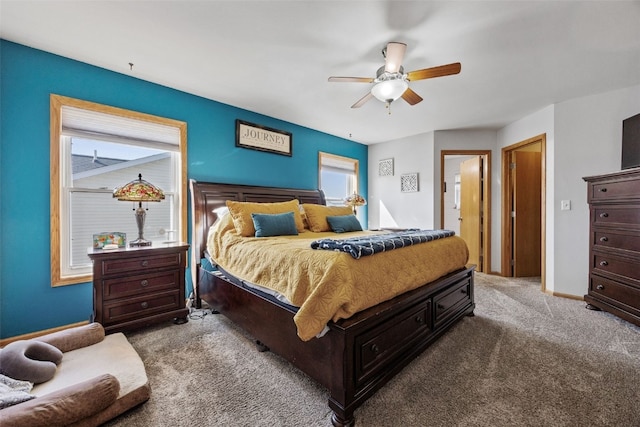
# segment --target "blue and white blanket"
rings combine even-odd
[[[365,236],[343,239],[330,239],[328,238],[316,240],[311,243],[311,248],[346,252],[356,259],[377,253],[422,243],[455,235],[455,232],[450,230],[430,230],[409,229],[402,231],[369,236]]]

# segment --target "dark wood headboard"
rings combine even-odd
[[[191,199],[191,210],[192,214],[191,229],[192,236],[191,243],[192,261],[191,266],[193,274],[206,250],[208,230],[218,217],[214,209],[225,206],[227,200],[250,202],[282,202],[297,199],[302,203],[326,204],[324,193],[320,190],[310,190],[253,186],[217,183],[199,182],[192,179],[189,184]]]

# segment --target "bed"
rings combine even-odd
[[[350,426],[355,424],[354,411],[365,401],[466,314],[472,317],[474,308],[474,266],[461,265],[452,271],[390,299],[351,314],[346,318],[328,321],[322,336],[302,339],[295,319],[298,309],[282,303],[258,290],[244,286],[240,281],[223,271],[206,268],[207,244],[210,229],[218,218],[218,208],[225,206],[227,201],[270,203],[297,200],[302,204],[325,205],[323,191],[277,188],[201,182],[190,180],[190,189],[192,213],[192,266],[195,304],[199,307],[203,299],[214,310],[223,314],[254,337],[261,350],[269,350],[283,357],[303,372],[328,389],[333,426]],[[395,270],[393,265],[385,265],[385,279],[393,284],[404,272]]]

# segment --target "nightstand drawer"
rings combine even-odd
[[[159,268],[178,267],[181,265],[181,253],[169,253],[167,254],[153,255],[138,257],[130,257],[115,259],[102,260],[102,275],[109,275],[126,272],[155,270]]]
[[[184,301],[181,301],[178,290],[151,295],[145,295],[125,300],[116,300],[104,304],[103,321],[103,325],[108,325],[138,318],[142,318],[157,313],[162,313],[178,309],[184,307]]]
[[[110,279],[103,280],[103,299],[107,300],[141,294],[160,292],[164,290],[177,290],[180,282],[180,271],[177,270],[155,273],[148,273],[141,275]]]

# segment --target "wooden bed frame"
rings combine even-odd
[[[198,307],[202,298],[213,309],[223,314],[254,337],[259,345],[281,356],[329,390],[329,406],[333,412],[331,421],[334,426],[351,426],[355,424],[354,411],[405,366],[465,315],[474,315],[474,266],[466,267],[414,290],[360,312],[347,319],[329,323],[329,330],[325,336],[305,342],[299,339],[293,319],[295,311],[275,303],[260,294],[235,284],[221,275],[208,272],[201,268],[201,260],[206,250],[208,229],[218,217],[213,210],[225,205],[226,200],[257,202],[279,202],[297,199],[302,203],[325,204],[324,194],[320,191],[275,188],[199,182],[190,180],[192,215],[192,269],[195,273],[194,296]],[[390,270],[389,281],[393,279],[395,273]]]

